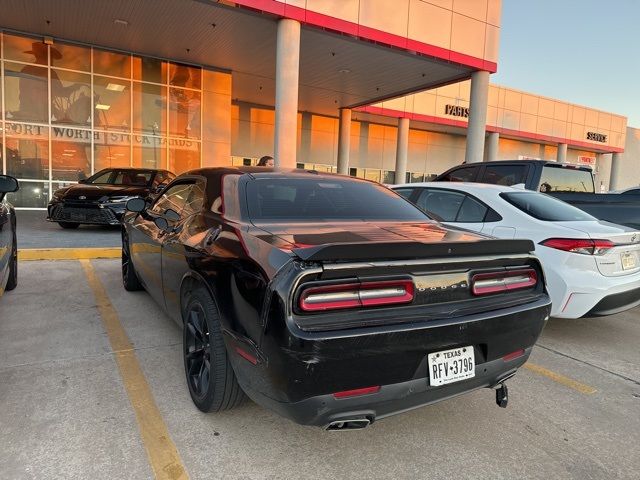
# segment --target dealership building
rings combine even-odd
[[[498,159],[535,158],[592,166],[601,191],[640,184],[640,169],[635,165],[640,151],[640,131],[628,127],[624,116],[491,84],[489,75],[497,70],[501,0],[83,0],[4,0],[1,19],[0,120],[2,171],[19,179],[23,188],[10,199],[19,208],[44,208],[53,190],[108,167],[166,168],[177,173],[202,166],[248,165],[264,155],[274,155],[277,166],[333,171],[388,183],[419,182],[458,164]]]

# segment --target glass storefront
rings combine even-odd
[[[21,191],[8,198],[17,207],[44,208],[53,190],[87,177],[104,168],[129,166],[147,168],[165,168],[177,173],[201,166],[202,102],[202,69],[198,67],[63,42],[47,45],[39,38],[0,31],[1,53],[0,92],[1,104],[0,131],[2,172],[18,177],[21,184]]]

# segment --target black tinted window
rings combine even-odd
[[[624,192],[622,192],[623,194],[636,195],[640,195],[640,189],[632,189]]]
[[[546,195],[533,192],[510,192],[508,193],[501,193],[500,196],[520,210],[533,217],[540,220],[551,221],[585,221],[594,220],[596,219],[583,211],[566,203],[552,197]]]
[[[469,196],[466,196],[456,218],[456,222],[463,222],[472,223],[483,222],[487,212],[488,208],[484,205]]]
[[[338,178],[309,178],[259,178],[247,183],[247,200],[250,218],[254,221],[268,220],[299,221],[326,220],[374,220],[423,221],[428,217],[388,188],[371,183]]]
[[[93,184],[131,185],[134,186],[145,186],[149,185],[154,172],[150,171],[140,170],[136,171],[132,170],[107,170],[98,172],[87,180],[86,183]]]
[[[471,182],[475,180],[476,172],[478,171],[478,167],[461,167],[447,174],[440,179],[440,181],[463,182]]]
[[[583,192],[594,193],[594,186],[591,171],[557,166],[544,166],[542,172],[539,189],[542,192]]]
[[[456,221],[457,214],[463,202],[465,195],[461,193],[449,191],[424,189],[416,202],[419,207],[426,212],[433,215],[437,220],[452,222]]]
[[[403,197],[407,199],[410,197],[414,190],[415,189],[409,188],[399,188],[393,190]]]
[[[485,171],[480,182],[509,186],[526,182],[527,165],[491,165],[486,167]]]

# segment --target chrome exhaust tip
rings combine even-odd
[[[325,427],[325,430],[330,431],[338,431],[353,430],[362,429],[368,427],[372,422],[367,418],[358,418],[354,419],[346,419],[334,421]]]

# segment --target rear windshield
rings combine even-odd
[[[583,192],[594,193],[594,185],[591,172],[590,170],[582,170],[575,168],[571,168],[556,166],[544,166],[542,170],[539,191],[544,193],[553,192]]]
[[[525,213],[537,219],[547,221],[586,221],[595,220],[595,218],[581,210],[566,203],[547,195],[531,192],[510,192],[500,194],[501,197],[514,206]]]
[[[247,202],[251,221],[295,221],[299,222],[321,220],[360,221],[365,220],[424,221],[429,218],[414,206],[394,192],[380,185],[366,182],[324,177],[325,178],[259,178],[247,183]]]

